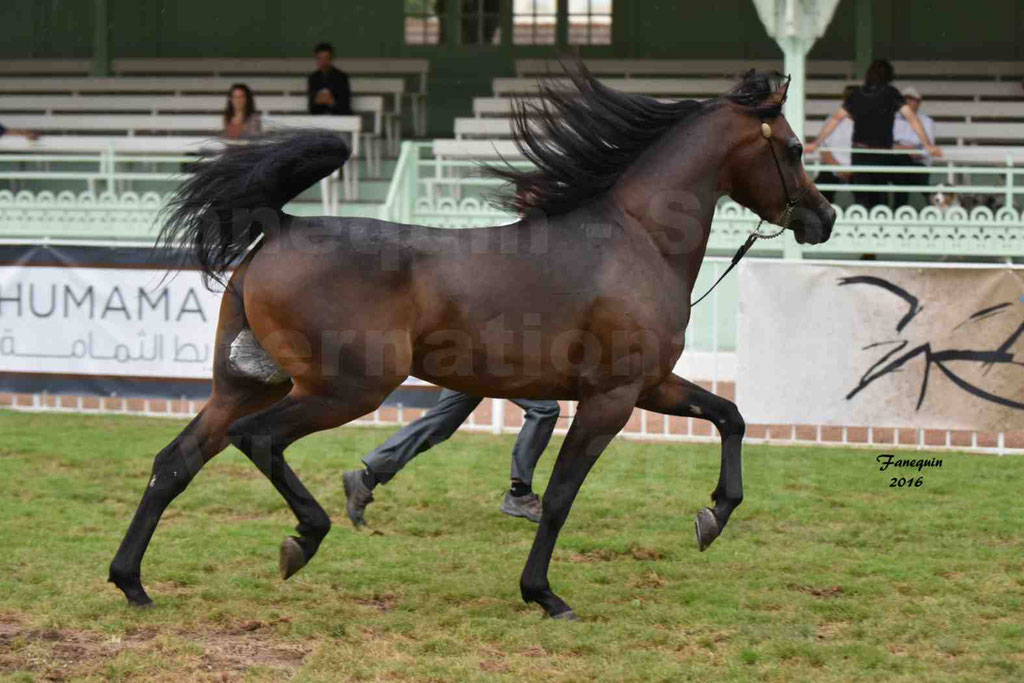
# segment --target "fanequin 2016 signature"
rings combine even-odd
[[[939,458],[915,458],[905,459],[897,458],[892,454],[881,454],[876,457],[876,461],[881,464],[879,471],[886,471],[889,467],[898,468],[913,468],[920,472],[924,469],[933,467],[942,468],[943,460]],[[924,485],[923,474],[916,477],[891,477],[889,488],[918,488]]]

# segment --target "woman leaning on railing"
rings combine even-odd
[[[906,102],[904,97],[891,83],[893,76],[893,66],[886,60],[875,60],[868,69],[864,85],[855,88],[825,124],[816,140],[806,145],[805,152],[810,155],[820,146],[844,119],[853,118],[852,144],[855,149],[865,149],[862,153],[854,152],[851,160],[853,166],[884,165],[894,165],[897,160],[891,155],[873,153],[869,150],[891,150],[893,145],[893,124],[897,112],[902,114],[920,139],[925,149],[934,157],[942,157],[942,152],[928,137],[917,114]],[[894,180],[893,174],[854,172],[853,180],[854,185],[884,185]],[[881,191],[854,191],[855,201],[868,209],[885,202],[885,195]]]

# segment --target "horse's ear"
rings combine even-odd
[[[791,79],[791,76],[787,75],[785,79],[781,84],[778,93],[780,96],[780,102],[785,102],[787,95]]]

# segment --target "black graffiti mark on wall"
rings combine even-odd
[[[884,279],[872,276],[855,276],[840,278],[840,287],[849,284],[868,284],[880,287],[892,293],[906,301],[908,305],[908,312],[901,318],[896,327],[897,332],[901,331],[923,308],[919,303],[918,298],[896,285]]]
[[[930,371],[933,365],[949,378],[954,384],[971,395],[999,405],[1024,410],[1024,403],[988,392],[965,380],[946,366],[949,361],[966,361],[982,363],[986,373],[997,364],[1010,364],[1024,367],[1024,362],[1014,361],[1013,345],[1024,335],[1024,321],[997,348],[989,350],[950,349],[938,351],[933,350],[930,342],[923,343],[898,356],[910,343],[906,340],[892,340],[872,343],[862,348],[867,349],[891,344],[896,345],[873,363],[861,377],[857,386],[845,396],[848,401],[874,381],[890,373],[899,372],[906,363],[922,354],[925,360],[924,373],[916,407],[919,411],[926,395]],[[866,284],[879,287],[903,299],[908,305],[908,311],[895,326],[898,333],[923,309],[916,297],[900,287],[884,279],[872,276],[840,277],[838,287],[853,284]],[[953,328],[957,329],[966,323],[977,322],[1006,312],[1013,302],[1005,302],[981,309]]]

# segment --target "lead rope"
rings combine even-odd
[[[728,267],[709,289],[699,298],[690,304],[691,308],[695,306],[711,293],[711,292],[737,264],[758,239],[772,239],[782,234],[789,225],[793,208],[805,192],[800,192],[796,198],[791,199],[788,190],[780,164],[771,141],[771,127],[763,120],[761,126],[762,135],[768,142],[787,200],[786,206],[774,222],[781,227],[772,234],[764,234],[759,231],[765,220],[761,219],[753,231],[748,235],[747,239],[737,251]]]

